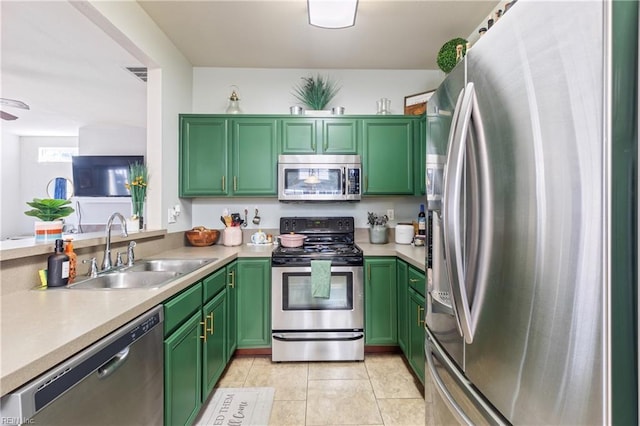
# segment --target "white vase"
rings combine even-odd
[[[386,244],[388,241],[387,233],[387,229],[386,225],[374,225],[369,227],[369,237],[370,243],[375,244]]]
[[[58,220],[54,221],[46,221],[34,222],[34,230],[35,240],[37,243],[44,242],[52,242],[57,239],[61,239],[62,237],[63,226],[64,224],[62,220]]]
[[[128,217],[130,218],[126,218],[126,225],[128,234],[136,233],[139,232],[139,221],[138,217],[132,218],[134,217]]]

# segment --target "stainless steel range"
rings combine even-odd
[[[364,359],[363,251],[354,243],[354,217],[285,217],[280,219],[280,234],[294,233],[306,235],[304,246],[296,248],[277,247],[272,254],[272,361],[339,361]],[[312,297],[312,262],[319,260],[330,261],[330,287],[328,297]]]

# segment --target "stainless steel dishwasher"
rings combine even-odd
[[[161,306],[151,310],[65,361],[26,385],[4,396],[0,401],[0,418],[3,424],[90,425],[163,425],[163,315]]]

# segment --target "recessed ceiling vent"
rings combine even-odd
[[[146,83],[147,81],[147,68],[145,67],[126,67],[126,69],[139,79]]]

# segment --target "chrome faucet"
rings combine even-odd
[[[102,264],[102,271],[108,270],[112,268],[111,251],[111,227],[115,218],[118,218],[121,224],[122,228],[122,232],[121,236],[126,237],[128,236],[126,224],[126,221],[122,214],[114,212],[109,218],[107,222],[105,231],[106,235],[106,242],[103,261]]]

